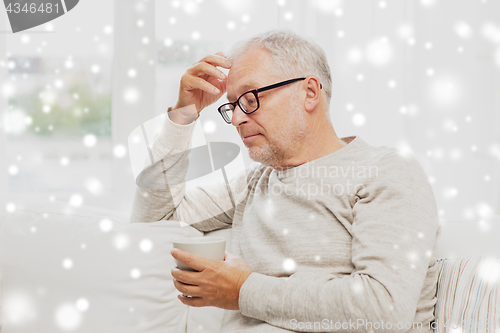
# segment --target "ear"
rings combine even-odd
[[[305,93],[304,106],[306,111],[311,112],[316,109],[320,101],[322,94],[321,85],[318,78],[315,76],[309,76],[304,80],[303,84],[306,94]]]

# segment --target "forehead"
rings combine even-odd
[[[238,57],[234,62],[228,74],[227,93],[228,100],[236,100],[239,96],[241,94],[249,90],[255,89],[267,84],[272,81],[273,77],[271,73],[273,68],[272,63],[272,59],[267,51],[259,47],[253,47]]]

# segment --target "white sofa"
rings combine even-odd
[[[171,240],[180,237],[197,236],[201,233],[176,221],[170,221],[130,224],[126,214],[93,207],[71,207],[65,204],[18,196],[2,196],[0,202],[0,227],[0,261],[2,333],[92,332],[149,333],[219,332],[223,310],[211,307],[203,308],[189,308],[176,299],[178,292],[173,287],[169,268],[175,264],[169,252],[172,247]],[[444,223],[436,258],[452,258],[478,256],[489,257],[500,257],[500,244],[496,237],[500,232],[500,220],[491,220],[488,225],[471,222]],[[229,250],[231,229],[213,231],[205,235],[226,237]],[[441,282],[443,293],[450,283],[457,284],[452,275],[442,274]],[[441,304],[439,316],[445,316],[453,310]],[[463,312],[455,301],[455,313]],[[454,267],[462,267],[455,260]],[[441,326],[438,332],[445,332]]]

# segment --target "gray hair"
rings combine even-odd
[[[233,61],[241,54],[254,46],[260,46],[266,49],[269,53],[274,62],[276,69],[276,75],[285,77],[283,79],[291,79],[300,76],[316,75],[322,84],[328,113],[328,109],[331,98],[331,89],[332,81],[330,68],[328,64],[326,55],[322,48],[316,43],[308,40],[289,29],[277,29],[268,31],[254,36],[248,39],[242,40],[233,45],[225,55]]]

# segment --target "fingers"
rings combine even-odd
[[[181,78],[181,85],[187,90],[200,89],[210,94],[214,94],[216,95],[222,93],[220,88],[224,87],[225,88],[227,77],[224,73],[212,65],[204,62],[201,62],[196,64],[188,70],[186,75]],[[200,76],[208,75],[209,77],[208,79],[204,79],[200,78]],[[217,85],[213,84],[217,82]]]
[[[216,95],[220,93],[221,91],[216,87],[207,81],[202,79],[202,78],[195,76],[189,75],[187,76],[183,76],[181,79],[181,85],[184,89],[189,90],[199,89],[204,91],[210,94]]]
[[[221,80],[223,80],[227,77],[222,71],[218,69],[214,66],[205,62],[200,62],[195,64],[189,69],[187,71],[188,74],[196,76],[200,76],[207,75],[212,76]]]
[[[229,59],[222,55],[222,52],[218,52],[217,54],[213,55],[208,55],[204,57],[199,61],[202,62],[208,63],[214,66],[217,66],[222,67],[228,69],[231,67],[232,63]]]
[[[198,286],[194,286],[186,284],[185,284],[176,280],[174,280],[174,285],[177,290],[183,294],[193,297],[200,297],[201,295],[201,290]]]
[[[170,252],[173,257],[187,266],[192,268],[200,272],[210,265],[214,260],[209,259],[199,255],[189,253],[176,248],[174,248]]]
[[[219,80],[212,77],[211,77],[207,79],[208,82],[220,90],[223,95],[226,91],[227,87],[227,78],[223,80]]]
[[[227,86],[227,75],[220,69],[224,68],[229,69],[232,65],[230,61],[226,58],[222,52],[205,56],[198,62],[193,64],[185,73],[181,78],[180,83],[179,96],[176,104],[176,108],[180,108],[192,104],[196,105],[197,113],[201,112],[206,106],[210,105],[220,98],[226,92]]]
[[[200,307],[207,306],[204,299],[199,297],[188,297],[184,295],[178,295],[178,299],[184,304],[188,306],[195,307]]]
[[[185,284],[196,285],[195,281],[199,272],[195,272],[183,270],[180,269],[172,266],[171,270],[171,274],[174,279]]]

